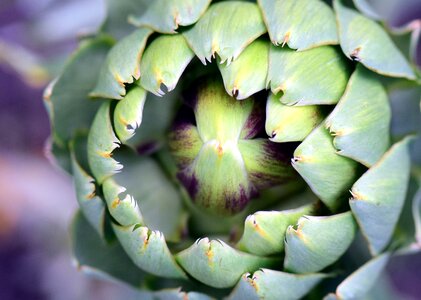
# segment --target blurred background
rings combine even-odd
[[[42,100],[43,90],[46,84],[59,73],[67,56],[75,49],[78,37],[95,31],[102,22],[105,14],[105,0],[0,0],[0,299],[136,299],[136,293],[123,284],[100,281],[80,273],[72,263],[68,228],[77,206],[70,177],[49,162],[45,147],[49,134],[48,118]],[[389,264],[385,276],[381,279],[373,292],[373,299],[380,299],[380,293],[389,293],[401,299],[421,299],[421,255],[394,258]],[[410,23],[413,28],[421,29],[421,0],[372,0],[373,7],[391,26],[399,28]],[[417,63],[421,65],[421,51],[419,43],[416,51]]]

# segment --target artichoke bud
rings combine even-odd
[[[227,94],[221,82],[210,81],[203,85],[195,95],[192,106],[194,118],[188,118],[185,114],[176,121],[170,135],[170,147],[179,167],[178,178],[187,190],[193,202],[208,211],[214,213],[228,215],[240,212],[261,189],[270,187],[281,183],[293,175],[293,171],[289,164],[292,150],[288,144],[275,144],[267,139],[257,137],[264,128],[264,109],[260,106],[265,103],[251,97],[241,101],[236,100]]]

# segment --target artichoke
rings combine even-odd
[[[419,184],[419,169],[410,161],[411,129],[401,127],[407,121],[404,109],[415,116],[415,130],[419,129],[419,72],[402,53],[382,25],[371,19],[367,2],[354,0],[355,6],[347,1],[295,0],[219,1],[201,0],[109,0],[107,18],[96,34],[82,38],[79,47],[69,60],[62,74],[46,89],[45,100],[52,126],[51,150],[58,163],[73,176],[80,211],[76,214],[72,228],[74,254],[80,269],[121,280],[141,289],[144,299],[207,299],[211,298],[246,299],[298,299],[303,297],[333,299],[361,299],[380,275],[390,257],[419,249],[420,236],[419,200],[413,204],[414,222],[411,213],[411,201]],[[404,93],[407,101],[389,102],[391,93]]]

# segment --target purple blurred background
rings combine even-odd
[[[0,0],[0,7],[0,281],[0,299],[135,299],[135,294],[127,286],[96,280],[78,272],[72,264],[69,241],[68,228],[72,216],[77,207],[71,180],[68,176],[50,164],[44,154],[44,146],[49,134],[49,124],[42,100],[43,87],[57,75],[66,58],[77,45],[77,36],[94,31],[100,25],[105,14],[103,0]],[[388,275],[382,280],[393,282],[392,288],[400,293],[399,299],[418,299],[421,292],[421,259],[419,255],[415,257],[394,259],[388,266]],[[392,25],[401,26],[412,20],[421,19],[421,0],[373,0],[373,5]],[[421,63],[421,52],[418,48],[417,61]]]

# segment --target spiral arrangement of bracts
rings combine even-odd
[[[417,74],[380,24],[336,0],[332,8],[322,0],[260,0],[256,3],[245,1],[174,0],[138,1],[112,3],[108,18],[99,34],[83,41],[59,78],[50,85],[45,96],[53,131],[53,153],[73,175],[81,212],[76,218],[73,228],[76,255],[82,268],[94,268],[139,286],[153,275],[162,278],[159,287],[182,287],[188,290],[234,287],[228,299],[300,299],[322,280],[335,275],[322,271],[336,262],[349,248],[359,229],[366,240],[373,258],[339,284],[335,294],[328,294],[327,299],[360,299],[381,272],[393,250],[390,243],[404,203],[410,175],[409,136],[393,144],[390,137],[391,110],[382,77],[402,78],[416,83]],[[240,169],[228,156],[238,150],[246,169],[245,179],[237,182],[246,188],[247,205],[253,187],[265,186],[263,180],[288,171],[268,144],[299,143],[289,162],[329,211],[325,216],[315,215],[315,203],[288,210],[254,212],[245,219],[243,233],[234,244],[206,237],[191,241],[184,231],[190,210],[206,219],[194,206],[186,208],[192,195],[176,174],[182,164],[191,184],[193,173],[208,171],[199,162],[210,158],[205,147],[222,147],[203,140],[203,136],[212,135],[209,128],[200,125],[203,118],[211,125],[219,122],[218,115],[245,115],[239,124],[227,124],[226,135],[241,136],[233,150],[226,150],[226,177]],[[197,122],[179,127],[168,137],[167,133],[178,105],[178,83],[189,64],[197,57],[206,67],[215,60],[223,80],[203,89],[229,103],[222,107],[210,101],[198,100],[194,112]],[[252,114],[253,95],[264,90],[269,90],[263,120],[267,138],[263,139],[244,133],[245,123]],[[194,292],[184,294],[177,289],[156,293],[156,297],[208,299],[207,295]],[[203,175],[197,179],[197,202],[209,196],[209,178]],[[212,190],[217,199],[229,192],[235,200],[239,191]],[[107,246],[101,242],[115,235],[119,243]],[[114,259],[108,266],[95,266],[107,258]],[[355,1],[357,7],[364,7],[364,1]],[[233,211],[241,210],[233,200]],[[131,25],[118,21],[128,19]],[[122,254],[123,248],[131,262]]]

